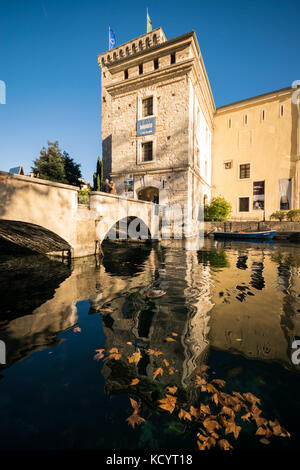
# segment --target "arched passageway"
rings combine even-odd
[[[138,190],[137,195],[139,200],[142,200],[152,202],[158,204],[159,204],[159,189],[151,186],[147,187],[144,187]]]

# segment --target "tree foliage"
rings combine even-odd
[[[79,186],[81,175],[80,164],[75,163],[66,151],[62,152],[57,141],[52,142],[48,141],[48,148],[43,147],[38,158],[33,161],[34,165],[32,168],[33,173],[40,178],[56,182]]]
[[[93,175],[93,190],[96,191],[100,191],[101,189],[101,184],[103,180],[103,163],[99,155],[97,159],[96,171]]]
[[[226,201],[223,197],[216,197],[211,200],[211,203],[204,208],[204,214],[205,220],[210,221],[222,221],[226,220],[231,212],[232,208],[230,203]]]

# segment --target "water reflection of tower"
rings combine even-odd
[[[211,293],[212,279],[209,265],[199,264],[197,252],[193,251],[186,251],[186,274],[185,278],[187,285],[184,293],[188,310],[188,317],[185,326],[183,340],[185,354],[185,358],[183,364],[183,370],[182,383],[188,383],[198,365],[204,362],[207,356],[209,344],[208,337],[210,328],[209,323],[210,317],[209,313],[213,306],[211,299]]]

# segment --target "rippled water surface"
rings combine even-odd
[[[104,246],[105,257],[100,264],[92,257],[74,261],[71,266],[37,256],[27,256],[16,258],[0,257],[0,339],[6,343],[6,365],[0,365],[0,449],[197,449],[197,432],[205,436],[204,414],[197,421],[191,406],[199,410],[200,404],[209,405],[210,411],[206,417],[223,423],[220,429],[214,429],[220,440],[224,436],[235,449],[285,449],[298,447],[298,436],[300,366],[292,362],[293,342],[300,338],[300,247],[296,245],[207,242],[199,250],[185,249],[180,242],[171,241],[164,245],[108,244]],[[241,427],[237,441],[232,433],[224,434],[229,418],[213,397],[233,397],[233,391],[243,394],[250,392],[259,399],[260,416],[273,423],[277,420],[292,437],[256,435],[258,427],[252,417],[242,419],[247,406],[252,413],[255,405],[244,398],[245,407],[234,411],[236,425]],[[226,381],[224,388],[213,382],[217,391],[196,388],[197,375],[210,384],[215,378]],[[167,395],[175,397],[172,412],[159,406]],[[150,289],[161,289],[167,293],[158,299],[145,296]],[[133,428],[127,420],[132,414],[144,419]],[[186,411],[190,416],[180,414],[180,410]]]

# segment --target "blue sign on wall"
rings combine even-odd
[[[147,118],[137,121],[137,136],[142,136],[152,134],[156,133],[155,132],[155,117],[150,117],[152,118]]]

